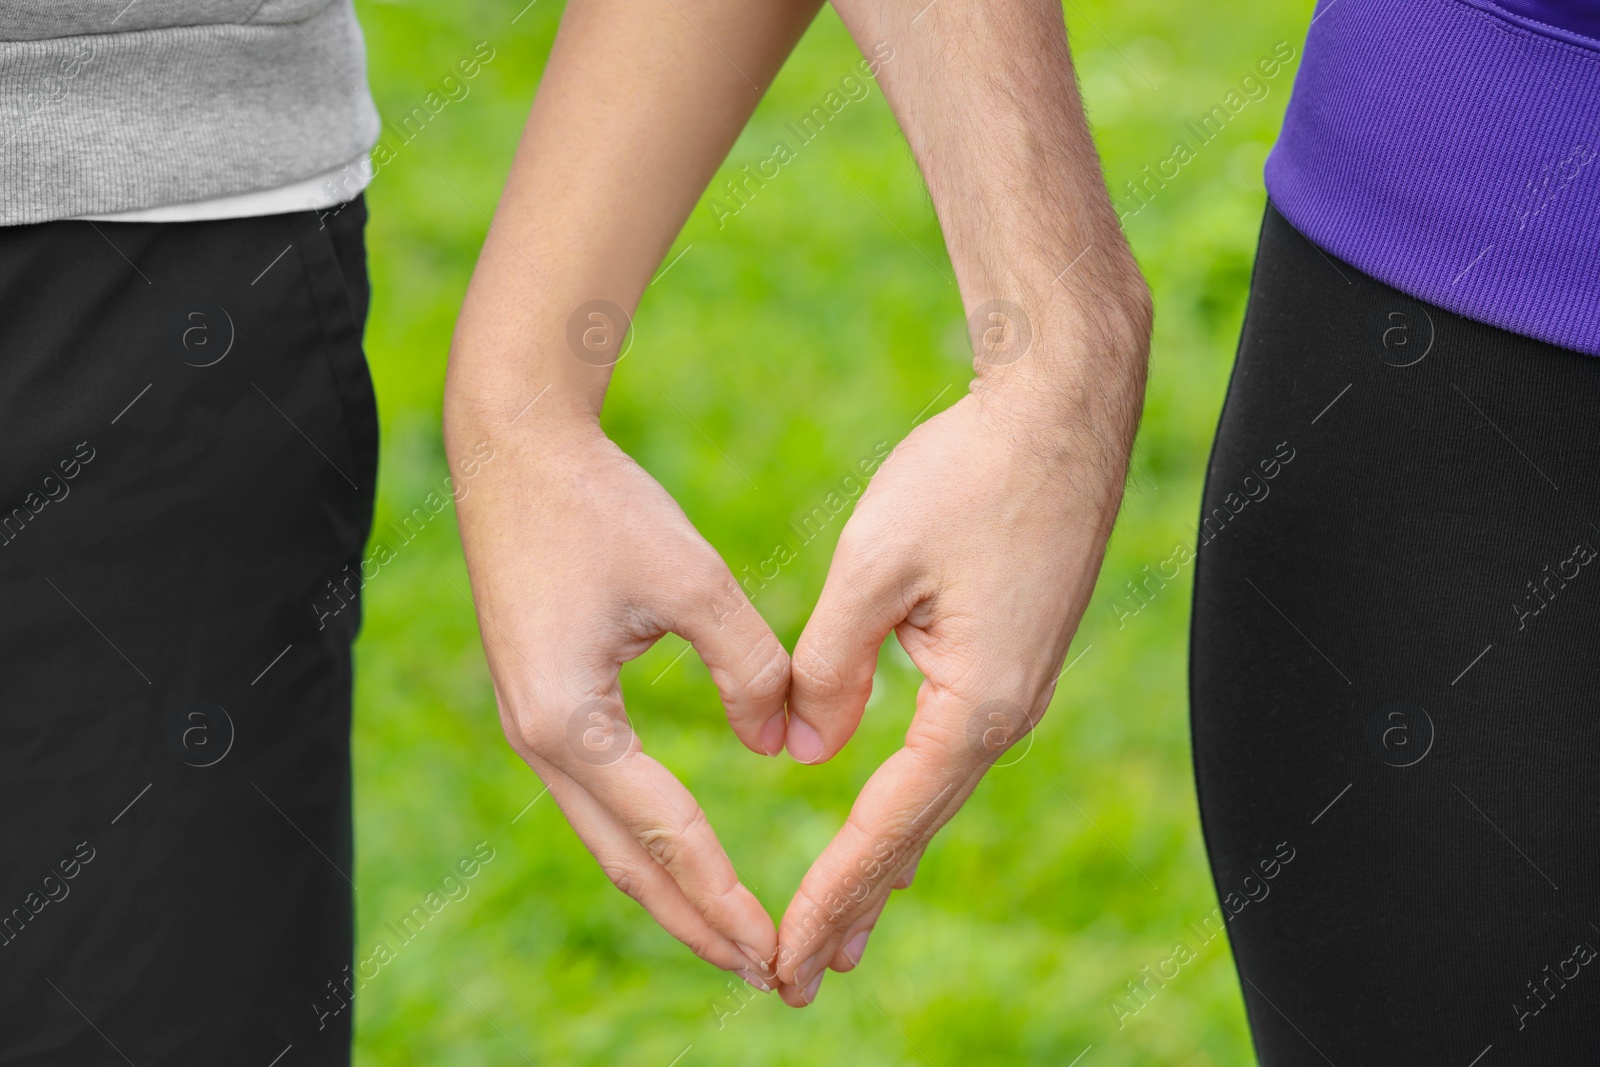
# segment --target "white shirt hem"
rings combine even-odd
[[[117,222],[179,222],[251,217],[311,210],[324,210],[352,200],[364,190],[371,181],[373,170],[367,152],[354,160],[317,175],[274,188],[183,203],[110,213],[75,216],[80,219]]]

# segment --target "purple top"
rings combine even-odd
[[[1320,247],[1406,294],[1507,330],[1600,356],[1600,4],[1583,0],[1321,0],[1311,26],[1280,139],[1265,164],[1270,199],[1294,226]]]

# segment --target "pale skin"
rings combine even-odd
[[[844,529],[815,609],[790,658],[714,550],[661,487],[604,436],[598,418],[611,371],[576,356],[567,335],[575,309],[600,299],[630,311],[735,138],[820,4],[813,0],[571,0],[457,326],[445,395],[446,448],[456,463],[487,439],[496,449],[458,510],[503,728],[611,878],[699,956],[800,1007],[815,1000],[825,970],[854,968],[893,888],[905,888],[932,834],[958,810],[998,754],[1042,717],[1091,591],[1119,503],[1141,400],[1150,327],[1150,298],[1112,211],[1075,86],[1059,4],[1045,0],[834,0],[863,54],[893,48],[877,77],[926,178],[968,313],[1005,300],[1001,318],[977,317],[975,375],[967,396],[914,430],[881,466]],[[924,677],[904,745],[867,782],[842,829],[808,872],[777,927],[737,874],[693,797],[621,723],[620,667],[669,631],[687,638],[710,670],[733,730],[752,752],[820,763],[844,747],[862,717],[881,645],[892,630]],[[1016,344],[1020,321],[1032,337],[1024,354]]]

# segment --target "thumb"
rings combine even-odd
[[[707,667],[715,683],[732,729],[745,745],[757,753],[776,756],[782,750],[784,734],[784,702],[790,679],[790,660],[781,643],[719,558],[721,595],[679,606],[670,628],[690,642]]]
[[[819,600],[796,646],[791,675],[787,748],[793,758],[802,763],[820,763],[838,752],[855,732],[871,692],[879,651],[886,637],[909,613],[906,586],[893,567],[873,562],[841,540]]]

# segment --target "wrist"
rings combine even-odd
[[[1069,384],[1083,375],[1143,379],[1154,317],[1150,291],[1120,232],[1115,233],[1087,243],[1059,243],[1063,265],[1035,256],[1033,265],[1012,261],[1002,270],[983,270],[963,292],[977,388],[1024,382]]]
[[[1071,270],[1072,284],[1055,274],[1015,272],[1005,288],[1017,297],[996,296],[977,304],[970,319],[975,375],[969,388],[998,430],[1023,443],[1031,455],[1056,460],[1078,471],[1091,470],[1099,487],[1095,495],[1116,508],[1143,402],[1153,312],[1148,288],[1118,232],[1117,245],[1107,250],[1089,250]]]
[[[598,354],[584,345],[601,330],[579,317],[584,308],[563,315],[548,300],[489,298],[475,280],[453,337],[443,394],[443,413],[448,446],[454,427],[467,427],[474,434],[548,443],[599,434],[599,417],[614,363],[626,350],[615,343]],[[604,342],[625,337],[629,324],[625,312],[613,304],[619,328],[606,321]]]
[[[531,457],[555,455],[604,435],[599,422],[598,398],[536,367],[516,367],[509,359],[485,366],[481,371],[453,353],[443,395],[442,421],[446,453],[452,455],[485,438],[506,452]]]
[[[570,283],[537,286],[490,256],[488,246],[465,296],[452,341],[444,391],[445,421],[470,421],[491,432],[595,431],[614,366],[625,356],[632,341],[630,312],[615,300],[596,294],[600,287]]]

